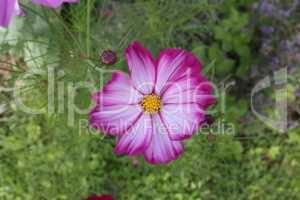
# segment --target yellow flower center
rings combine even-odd
[[[159,96],[154,94],[150,94],[150,95],[145,96],[142,101],[141,104],[142,107],[145,112],[148,113],[152,114],[158,112],[160,110],[161,106],[161,100]]]

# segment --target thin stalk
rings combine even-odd
[[[80,53],[81,51],[81,46],[79,42],[74,35],[67,25],[66,25],[64,21],[58,13],[54,10],[52,10],[55,15],[59,20],[59,21],[67,33],[75,43],[79,51]]]
[[[40,13],[28,6],[26,6],[26,5],[21,3],[20,5],[22,6],[20,7],[26,11],[29,11],[36,15],[37,16],[38,16],[42,19],[46,21],[47,21],[44,16],[40,14]]]
[[[91,13],[91,0],[87,0],[87,8],[86,13],[87,11],[86,20],[86,56],[89,57],[90,57],[90,29]]]
[[[18,71],[6,68],[0,67],[0,70],[11,72],[21,73],[19,72],[21,71]]]

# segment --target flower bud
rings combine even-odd
[[[205,114],[205,119],[203,124],[209,125],[209,126],[213,124],[215,120],[214,119],[212,115],[207,114],[206,116]]]
[[[114,51],[110,50],[105,50],[101,53],[100,57],[101,63],[107,65],[112,65],[116,63],[118,59],[117,56],[117,55]]]

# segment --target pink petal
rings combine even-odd
[[[96,103],[95,107],[90,113],[90,122],[91,126],[95,128],[100,129],[106,133],[113,135],[121,135],[125,133],[136,121],[140,117],[142,113],[142,109],[139,102],[142,97],[132,86],[129,77],[125,74],[118,71],[113,73],[111,81],[105,86],[101,92],[94,94],[93,99]]]
[[[117,71],[112,74],[112,79],[106,84],[102,90],[102,91],[95,93],[92,98],[96,102],[102,106],[115,105],[128,105],[139,104],[143,97],[142,96],[132,85],[132,83],[128,75],[120,71]]]
[[[167,84],[163,92],[163,97],[162,97],[164,104],[191,104],[195,103],[199,105],[203,110],[206,110],[208,107],[216,102],[216,99],[213,95],[213,86],[211,82],[207,81],[207,79],[203,77],[197,76],[199,77],[191,77],[180,79],[179,81],[170,83]]]
[[[163,51],[159,54],[158,61],[157,70],[157,74],[155,90],[158,95],[161,91],[168,82],[174,82],[184,77],[189,76],[195,76],[200,75],[201,68],[201,64],[200,62],[193,54],[181,49],[171,48],[172,49],[167,49]]]
[[[21,14],[20,11],[19,5],[17,1],[18,0],[0,0],[0,26],[4,27],[8,27],[10,23],[13,16],[16,15]]]
[[[174,140],[182,140],[191,137],[201,125],[205,118],[204,118],[206,110],[210,105],[214,104],[216,100],[214,96],[212,95],[213,91],[213,87],[211,83],[205,78],[200,76],[195,76],[191,77],[186,77],[174,82],[168,83],[163,91],[162,101],[164,102],[161,112],[162,119],[166,125],[171,139]]]
[[[97,105],[90,113],[90,122],[91,126],[97,129],[99,129],[106,133],[113,135],[121,135],[123,134],[138,120],[142,113],[142,108],[141,110],[140,106],[134,105],[123,105],[101,106]]]
[[[205,118],[205,113],[201,110],[197,104],[171,104],[169,105],[164,105],[160,113],[162,119],[166,127],[168,133],[171,140],[182,140],[190,137],[194,134],[195,134],[197,129],[198,129]]]
[[[163,96],[172,95],[178,95],[178,93],[181,93],[186,91],[195,90],[201,90],[203,94],[212,94],[213,92],[213,86],[211,82],[207,81],[207,78],[203,77],[199,75],[200,76],[194,76],[188,77],[188,76],[181,79],[177,81],[171,82],[169,82],[165,85],[164,90],[161,91],[161,95]]]
[[[17,0],[16,3],[14,11],[14,14],[18,16],[25,16],[26,14],[25,13],[21,8]]]
[[[147,114],[143,114],[135,124],[120,138],[115,149],[115,153],[120,154],[127,154],[132,156],[142,154],[148,147],[151,141],[152,137],[152,129],[153,131],[152,125],[152,121],[151,116]]]
[[[150,52],[146,49],[139,43],[138,42],[134,42],[126,49],[125,53],[130,73],[131,78],[135,87],[136,88],[144,94],[149,94],[153,92],[154,85],[155,81],[155,64]]]
[[[61,6],[64,3],[76,3],[80,1],[81,0],[32,0],[32,2],[38,4],[46,6],[53,8],[57,8]]]
[[[154,164],[164,164],[168,163],[173,160],[175,160],[183,153],[184,149],[182,143],[179,141],[171,141],[163,123],[158,115],[154,115],[153,118],[153,133],[152,140],[149,146],[145,152],[144,154],[145,158],[149,163]]]

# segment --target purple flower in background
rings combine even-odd
[[[282,12],[282,16],[287,17],[288,17],[297,9],[299,2],[299,0],[294,0],[292,4],[293,5],[289,5],[291,6],[286,10],[283,10]]]
[[[300,97],[300,88],[296,89],[294,93],[296,97]]]
[[[274,32],[275,31],[274,27],[272,27],[264,26],[260,28],[261,32],[267,35],[268,35]]]
[[[298,34],[295,38],[295,43],[300,46],[300,34]]]
[[[18,0],[0,0],[0,26],[3,27],[8,27],[11,21],[13,16],[24,16],[25,13],[22,11],[19,5]],[[72,3],[79,2],[79,0],[32,0],[32,2],[38,4],[46,6],[53,8],[56,8],[62,5],[62,3],[69,2],[67,3]]]
[[[274,17],[278,19],[285,18],[289,17],[295,10],[297,10],[299,4],[299,0],[293,0],[292,3],[288,3],[288,0],[285,4],[286,9],[280,7],[278,4],[279,1],[261,0],[259,1],[258,10],[262,15],[270,17]]]
[[[261,0],[260,3],[259,7],[258,8],[260,12],[261,13],[267,16],[273,16],[276,12],[276,7],[270,2],[266,0]]]

